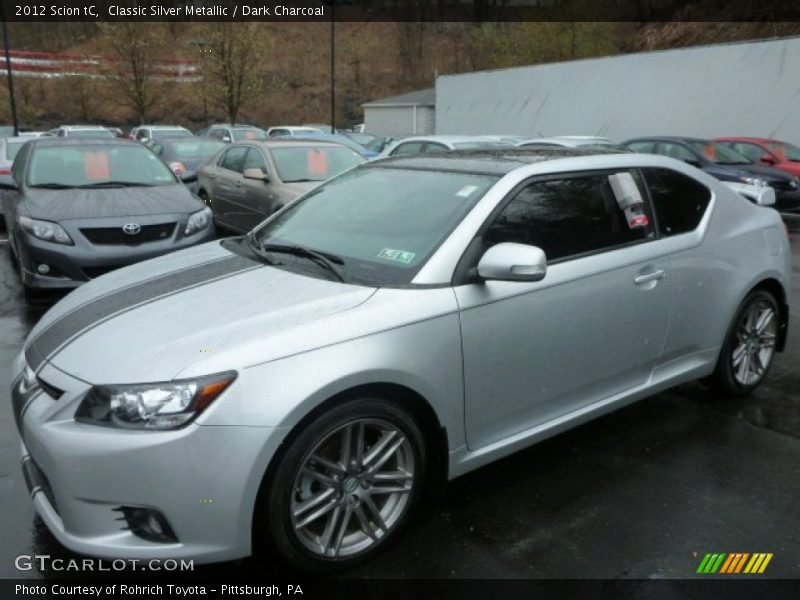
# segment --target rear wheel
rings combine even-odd
[[[386,545],[402,527],[420,496],[425,469],[425,451],[421,433],[413,418],[402,408],[381,399],[362,399],[339,406],[315,419],[290,443],[266,489],[260,510],[266,511],[269,536],[274,546],[289,563],[304,570],[326,572],[348,568],[372,556]]]
[[[711,378],[716,387],[730,395],[739,396],[746,395],[753,391],[765,378],[772,363],[775,353],[780,315],[778,305],[773,295],[763,290],[756,290],[747,296],[740,306],[731,325],[720,355],[715,373]]]

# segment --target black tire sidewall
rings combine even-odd
[[[744,396],[749,394],[761,384],[767,376],[774,361],[775,351],[761,378],[755,383],[748,385],[743,385],[736,380],[733,370],[732,359],[732,354],[737,341],[736,330],[745,312],[749,310],[752,304],[759,301],[765,301],[769,303],[775,312],[775,318],[779,318],[780,310],[776,300],[772,294],[764,290],[756,290],[747,295],[738,308],[732,321],[720,354],[715,375],[717,387],[729,395],[738,396]]]
[[[321,573],[344,570],[369,559],[387,547],[403,528],[419,501],[426,478],[426,451],[422,432],[410,413],[397,404],[378,398],[362,398],[339,405],[321,414],[306,424],[298,427],[298,433],[287,445],[281,456],[272,476],[268,480],[258,509],[268,516],[264,520],[271,545],[289,564],[302,570]],[[353,556],[340,559],[328,559],[315,555],[306,549],[294,535],[289,517],[291,492],[297,473],[308,452],[327,435],[347,422],[363,418],[376,418],[385,420],[400,428],[411,444],[415,459],[415,484],[404,513],[390,531],[369,549]]]

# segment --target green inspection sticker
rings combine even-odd
[[[406,251],[387,248],[383,248],[377,256],[382,259],[388,260],[401,263],[407,265],[411,263],[415,257],[415,253]]]

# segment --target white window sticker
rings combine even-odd
[[[466,185],[462,188],[455,194],[460,197],[467,198],[473,194],[478,188],[478,186],[472,185]]]

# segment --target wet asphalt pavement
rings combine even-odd
[[[346,576],[376,578],[691,578],[706,552],[774,552],[774,557],[763,577],[800,578],[800,354],[800,233],[791,235],[795,266],[791,302],[794,307],[786,352],[777,356],[767,380],[751,398],[739,399],[716,397],[698,384],[681,386],[618,411],[451,482],[444,500],[425,502],[397,543],[376,559],[352,571]],[[5,243],[0,241],[0,533],[0,578],[65,576],[70,574],[14,570],[14,557],[20,554],[43,554],[64,558],[76,557],[54,539],[34,513],[19,465],[19,442],[10,407],[8,369],[28,332],[49,305],[27,307]],[[231,577],[285,577],[290,574],[263,558],[195,568],[195,573]]]

